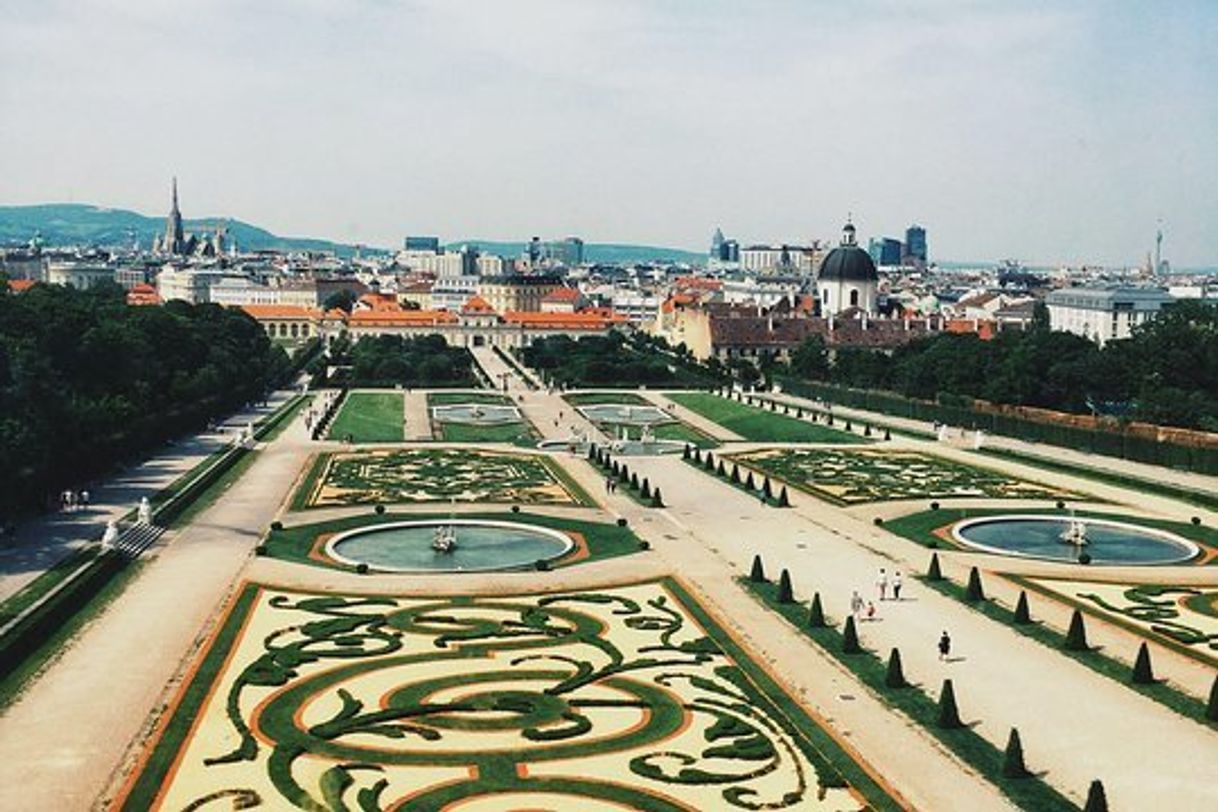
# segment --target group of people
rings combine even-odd
[[[84,489],[78,491],[70,489],[63,491],[60,496],[60,501],[61,509],[67,512],[86,509],[90,506],[90,494],[88,490]]]
[[[903,582],[901,571],[895,571],[890,577],[885,568],[881,568],[875,582],[879,602],[900,601]],[[877,619],[877,609],[874,601],[863,599],[858,590],[852,592],[850,603],[851,614],[858,620],[873,621]],[[944,661],[949,660],[951,647],[951,636],[944,629],[938,641],[939,660]]]
[[[611,477],[606,477],[605,484],[606,493],[616,493],[618,483],[616,478],[609,476]]]

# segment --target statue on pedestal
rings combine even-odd
[[[138,523],[146,525],[152,525],[152,509],[149,501],[147,497],[142,497],[138,509]]]
[[[101,539],[101,544],[104,549],[111,549],[117,541],[119,534],[117,524],[113,519],[107,522],[105,530]]]

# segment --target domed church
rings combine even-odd
[[[820,311],[822,316],[838,315],[845,311],[853,309],[872,316],[877,312],[877,302],[879,277],[874,263],[868,252],[857,245],[855,228],[849,219],[843,229],[843,234],[840,244],[825,257],[818,274],[818,293],[820,300]]]

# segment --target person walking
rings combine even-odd
[[[874,621],[876,618],[876,608],[874,603],[868,600],[867,607],[866,620],[870,621]]]
[[[940,638],[938,644],[939,657],[940,661],[946,661],[949,657],[951,646],[951,640],[947,631],[945,629]]]
[[[863,600],[856,589],[852,594],[850,605],[852,615],[857,617],[861,614],[863,607]]]
[[[892,586],[893,600],[898,601],[900,600],[900,594],[902,586],[902,577],[900,571],[895,571],[892,581]]]
[[[884,601],[887,595],[888,579],[885,568],[880,568],[878,578],[877,576],[876,584],[879,595],[879,600]]]

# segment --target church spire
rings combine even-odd
[[[179,209],[178,194],[176,176],[174,176],[172,183],[172,203],[171,210],[167,218],[164,239],[162,245],[165,252],[171,254],[180,254],[185,253],[185,237],[181,214]]]

